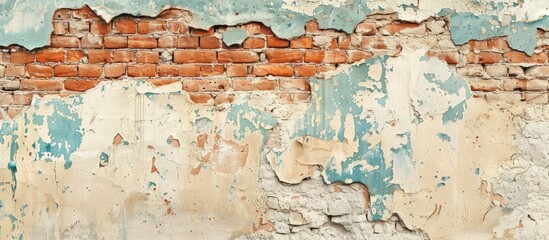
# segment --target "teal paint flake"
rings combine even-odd
[[[438,86],[439,89],[444,91],[449,94],[455,95],[459,95],[459,92],[463,89],[465,89],[465,97],[469,99],[472,95],[470,88],[467,82],[465,81],[455,73],[452,73],[449,78],[443,81],[444,80],[437,79],[436,75],[433,73],[423,73],[424,77],[426,78],[428,82],[432,83]]]
[[[463,119],[463,112],[464,112],[467,105],[465,101],[462,102],[453,107],[451,106],[449,106],[447,111],[443,113],[443,115],[442,119],[444,124],[446,124],[450,122],[456,122],[459,120]]]
[[[232,104],[227,115],[227,123],[232,124],[238,127],[233,134],[233,139],[241,141],[245,136],[247,132],[261,131],[263,137],[263,141],[265,141],[268,135],[268,130],[274,127],[276,123],[276,118],[271,114],[260,110],[253,107],[248,104],[248,100],[243,103],[237,104]]]
[[[509,45],[513,49],[524,52],[529,55],[533,54],[537,43],[536,34],[538,28],[546,30],[549,30],[549,16],[545,16],[537,21],[527,22],[518,21],[513,17],[510,24],[506,26],[501,22],[497,16],[489,15],[476,15],[472,13],[465,12],[452,14],[450,18],[450,31],[452,40],[456,45],[460,45],[464,44],[470,40],[485,40],[490,38],[507,36]]]
[[[71,98],[72,102],[67,102],[61,99],[52,99],[45,103],[46,106],[52,106],[54,110],[52,114],[48,116],[46,116],[49,141],[40,138],[37,142],[38,149],[37,154],[38,159],[45,159],[53,157],[58,158],[62,157],[65,161],[64,165],[65,169],[72,167],[71,154],[77,150],[82,142],[83,134],[83,129],[81,129],[82,120],[74,106],[81,104],[80,98],[74,97],[76,98]]]
[[[452,140],[451,136],[448,135],[444,133],[440,132],[437,135],[437,137],[443,141],[444,142],[451,142]]]
[[[103,152],[102,152],[99,158],[100,158],[100,167],[103,167],[108,165],[109,159],[109,155],[107,153]]]
[[[368,186],[370,194],[380,198],[385,195],[391,195],[399,187],[391,182],[393,178],[393,164],[386,164],[385,154],[393,154],[398,158],[400,154],[411,154],[411,148],[407,145],[395,150],[396,153],[384,153],[379,143],[375,145],[365,140],[369,134],[376,133],[381,130],[375,119],[359,117],[364,110],[364,106],[356,103],[353,97],[362,91],[387,95],[385,77],[388,70],[386,65],[388,57],[378,57],[369,60],[357,66],[353,66],[346,72],[339,73],[330,79],[323,79],[311,78],[311,88],[313,92],[311,106],[306,112],[300,128],[292,135],[293,139],[305,136],[315,137],[323,140],[345,142],[345,132],[354,129],[355,133],[354,138],[348,141],[358,141],[358,150],[352,156],[340,163],[342,166],[336,166],[336,162],[332,159],[326,166],[325,173],[327,182],[360,182]],[[380,219],[385,208],[382,202],[372,203],[371,213],[375,220]],[[377,79],[369,76],[370,67],[377,64],[382,64],[381,78]],[[367,160],[369,165],[377,168],[369,172],[364,170],[362,165],[355,165],[353,162]],[[338,116],[341,124],[332,129],[330,122]],[[346,127],[347,116],[352,116],[354,126]],[[369,87],[363,86],[362,82],[374,82]],[[378,100],[378,104],[383,106],[384,102]],[[342,173],[337,171],[337,169],[343,169]],[[410,159],[413,157],[408,155],[406,159]]]
[[[236,28],[230,28],[225,31],[222,38],[223,42],[228,46],[234,45],[236,44],[241,45],[248,36],[248,32],[244,29]]]
[[[49,44],[49,37],[54,28],[51,23],[55,10],[59,8],[79,8],[86,4],[105,16],[109,21],[112,17],[126,13],[137,16],[155,16],[167,7],[176,7],[189,10],[193,16],[193,25],[198,28],[207,29],[215,25],[236,25],[253,21],[260,22],[271,28],[277,36],[287,39],[303,35],[306,22],[317,18],[321,28],[330,28],[342,30],[351,33],[356,25],[373,11],[367,6],[368,1],[360,0],[350,0],[343,3],[337,8],[327,5],[321,5],[314,10],[314,14],[310,15],[283,8],[284,0],[257,1],[239,0],[221,1],[199,0],[155,0],[152,5],[150,0],[29,0],[25,1],[17,0],[4,0],[0,7],[0,45],[5,46],[16,43],[31,49],[44,46]],[[19,24],[24,20],[29,23],[27,27],[23,27]],[[18,19],[21,15],[25,19]]]

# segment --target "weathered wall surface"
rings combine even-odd
[[[549,67],[547,46],[549,5],[544,1],[284,1],[58,1],[5,0],[0,3],[0,74],[0,238],[109,239],[371,239],[545,239],[549,223],[547,170],[549,157]]]

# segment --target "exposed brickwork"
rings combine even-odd
[[[249,36],[241,46],[226,46],[220,39],[227,26],[218,26],[205,30],[189,27],[186,21],[188,14],[180,10],[167,10],[154,19],[148,18],[118,17],[108,24],[87,8],[77,10],[61,9],[54,16],[50,47],[30,51],[14,46],[0,49],[0,106],[13,117],[24,106],[29,104],[33,94],[78,93],[92,88],[101,81],[119,79],[144,79],[158,85],[179,81],[183,84],[183,90],[191,92],[191,99],[200,103],[212,101],[216,104],[225,103],[233,98],[223,92],[248,91],[276,91],[283,103],[308,101],[310,96],[309,77],[322,77],[323,72],[334,70],[341,64],[353,63],[381,55],[397,56],[405,43],[420,42],[433,47],[427,54],[438,58],[452,66],[469,81],[475,97],[485,98],[489,101],[518,100],[540,103],[548,103],[549,56],[547,48],[540,43],[533,56],[512,50],[508,45],[505,38],[496,38],[484,41],[472,41],[462,46],[456,46],[451,42],[447,25],[448,19],[433,19],[423,23],[411,23],[395,21],[395,16],[391,14],[370,16],[357,26],[353,34],[319,29],[317,21],[306,23],[305,35],[290,40],[277,38],[268,27],[254,22],[236,26],[248,30]],[[545,37],[541,31],[539,38]]]

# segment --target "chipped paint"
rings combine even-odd
[[[266,136],[259,131],[272,128],[272,118],[247,104],[245,95],[238,99],[232,107],[220,113],[211,105],[196,105],[190,102],[187,94],[180,91],[181,84],[153,88],[149,83],[140,81],[120,81],[105,83],[81,96],[63,98],[52,96],[34,99],[34,104],[15,120],[2,123],[2,168],[11,172],[11,177],[3,180],[1,216],[13,216],[11,223],[2,222],[1,238],[45,236],[55,238],[75,236],[101,238],[134,238],[146,232],[162,238],[185,235],[189,237],[228,236],[250,232],[262,208],[257,170],[261,145]],[[198,126],[201,118],[212,119],[206,126]],[[26,121],[29,116],[44,118],[44,121]],[[110,102],[119,102],[115,108],[103,108]],[[196,142],[197,136],[205,136],[205,140]],[[197,166],[201,167],[200,172],[193,172]],[[22,213],[18,209],[24,206],[26,210]],[[215,225],[213,229],[201,227]],[[174,107],[168,108],[166,102]]]
[[[246,30],[237,28],[228,28],[223,34],[222,39],[224,43],[228,46],[230,46],[236,44],[237,44],[241,45],[248,36],[248,34]]]
[[[532,239],[547,234],[546,187],[548,110],[522,103],[502,106],[474,98],[467,81],[444,62],[426,56],[427,49],[413,50],[406,45],[396,56],[379,56],[351,65],[341,64],[333,71],[310,79],[312,96],[311,104],[281,104],[277,92],[235,93],[235,101],[220,108],[209,104],[193,104],[179,83],[155,87],[144,81],[104,82],[83,95],[63,97],[50,95],[36,99],[16,119],[0,121],[0,238],[55,238],[130,239],[146,237],[157,239],[180,238],[252,238],[267,231],[265,238],[281,238],[280,233],[302,238],[308,230],[325,238],[343,238],[340,232],[353,233],[353,238],[470,239],[516,238]],[[320,28],[340,30],[350,34],[367,15],[397,13],[397,19],[419,23],[431,17],[448,17],[451,39],[455,44],[506,36],[511,48],[533,55],[537,42],[537,29],[549,29],[548,2],[543,0],[389,1],[336,1],[318,0],[226,1],[132,0],[60,1],[0,0],[0,45],[20,44],[30,49],[48,44],[51,31],[50,23],[54,9],[80,7],[86,3],[108,21],[123,13],[153,17],[165,8],[175,7],[188,10],[187,23],[192,27],[205,29],[215,25],[235,25],[255,21],[270,27],[280,39],[302,36],[306,22],[316,19]],[[242,44],[249,32],[236,26],[227,28],[221,37],[226,45]],[[82,36],[90,42],[100,41],[99,36]],[[401,231],[386,230],[401,223]]]
[[[356,0],[348,1],[276,0],[251,2],[238,0],[231,1],[179,0],[126,0],[122,1],[104,0],[85,1],[81,0],[50,0],[37,2],[26,0],[3,0],[0,9],[0,45],[6,46],[16,43],[31,49],[48,45],[52,26],[44,23],[50,22],[56,9],[61,8],[77,8],[88,5],[108,22],[118,15],[126,13],[138,16],[155,16],[164,9],[171,7],[186,9],[193,15],[190,26],[206,29],[214,25],[224,24],[233,25],[253,21],[261,22],[270,27],[277,36],[284,38],[292,38],[303,34],[305,23],[316,18],[321,28],[342,30],[348,33],[352,32],[358,23],[370,14],[378,12],[397,12],[401,20],[419,22],[450,9],[458,14],[453,18],[456,22],[453,26],[459,26],[457,22],[465,23],[464,28],[455,30],[460,32],[452,34],[455,43],[463,43],[467,37],[484,39],[491,35],[501,35],[503,31],[510,31],[509,27],[495,27],[487,28],[481,32],[473,30],[478,27],[474,23],[486,25],[485,20],[494,17],[498,23],[509,17],[514,19],[514,25],[534,27],[539,26],[538,20],[545,22],[544,16],[549,8],[549,3],[543,0],[533,0],[521,2],[516,0],[505,0],[427,1],[406,0],[390,1],[372,1]],[[522,34],[515,32],[511,35],[517,38],[511,45],[522,51],[531,52],[530,40],[534,37],[529,30]],[[488,16],[476,20],[482,14]],[[478,8],[482,5],[491,6],[486,8]]]

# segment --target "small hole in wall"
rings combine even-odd
[[[335,66],[336,68],[340,65],[336,63]]]

